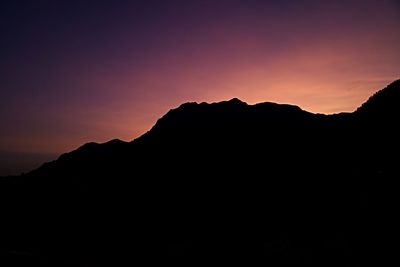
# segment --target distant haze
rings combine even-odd
[[[114,138],[130,140],[144,133],[168,110],[188,101],[211,102],[229,99],[236,97],[249,103],[270,101],[295,104],[309,111],[321,113],[333,113],[354,110],[372,94],[400,76],[400,2],[395,0],[301,1],[280,0],[276,1],[229,0],[167,1],[113,1],[95,0],[26,1],[2,0],[0,7],[0,152],[0,167],[0,175],[19,173],[35,167],[41,162],[89,141],[101,142]]]
[[[9,175],[17,175],[28,172],[41,166],[44,162],[48,162],[57,159],[58,156],[54,154],[27,153],[17,152],[8,152],[0,151],[0,175],[4,176]]]

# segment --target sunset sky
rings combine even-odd
[[[400,76],[400,1],[396,0],[276,1],[198,0],[149,0],[137,1],[67,0],[63,1],[51,0],[1,0],[0,5],[0,175],[16,173],[27,170],[90,141],[102,142],[115,138],[129,141],[144,133],[168,110],[188,101],[213,102],[237,97],[248,103],[254,103],[267,101],[296,104],[306,110],[319,113],[334,113],[354,110],[372,94]]]

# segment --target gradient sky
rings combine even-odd
[[[59,154],[75,148],[88,141],[102,142],[115,138],[131,140],[145,132],[168,110],[188,101],[219,101],[237,97],[249,103],[270,101],[295,104],[309,111],[321,113],[352,111],[372,94],[400,76],[400,0],[279,1],[193,0],[188,1],[162,0],[158,1],[46,0],[1,0],[0,5],[0,175],[26,171],[45,160],[53,159]]]

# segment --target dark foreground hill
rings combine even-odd
[[[213,104],[186,103],[163,116],[150,131],[132,142],[114,140],[103,144],[89,143],[23,176],[4,178],[0,181],[1,209],[0,263],[5,266],[142,266],[164,265],[187,266],[241,265],[246,266],[348,266],[385,265],[397,258],[398,225],[396,221],[398,206],[398,163],[399,157],[400,81],[396,81],[374,95],[355,112],[332,115],[311,114],[295,106],[264,103],[249,105],[237,99]]]

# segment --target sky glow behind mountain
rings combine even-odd
[[[237,97],[249,104],[266,101],[295,104],[310,112],[325,113],[352,112],[372,94],[400,76],[400,2],[395,0],[357,1],[238,1],[234,0],[164,1],[74,1],[0,1],[0,175],[26,170],[38,163],[90,141],[102,142],[114,138],[131,140],[145,132],[168,110],[188,101],[213,102]]]

